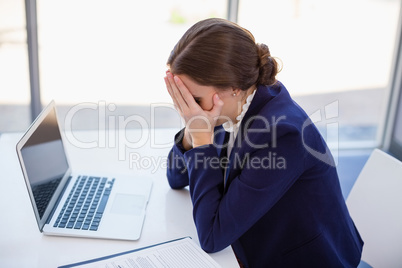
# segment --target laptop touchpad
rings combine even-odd
[[[115,198],[113,202],[111,211],[112,213],[121,214],[140,215],[143,211],[145,203],[145,197],[141,195],[121,194],[116,194]]]

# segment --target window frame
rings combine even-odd
[[[391,80],[390,91],[387,100],[387,106],[388,108],[386,113],[384,113],[384,119],[382,120],[384,123],[382,133],[380,133],[382,140],[381,148],[386,151],[387,151],[396,156],[400,159],[402,159],[402,148],[400,144],[395,141],[395,132],[397,120],[402,120],[401,118],[397,118],[398,113],[399,109],[402,109],[402,41],[402,6],[401,4],[398,25],[398,29],[394,53],[393,68],[393,75]]]
[[[388,150],[394,146],[392,137],[396,121],[397,106],[402,85],[402,10],[402,4],[401,6],[399,16],[397,37],[395,46],[391,82],[384,98],[387,110],[383,112],[383,117],[378,126],[377,139],[372,143],[361,145],[356,144],[353,146],[357,148],[378,147]],[[31,99],[30,103],[31,111],[31,118],[33,122],[36,117],[41,111],[43,107],[41,102],[41,98],[39,68],[38,42],[37,19],[37,5],[36,0],[25,0],[26,24],[29,66],[30,88],[30,93]],[[227,19],[237,23],[239,8],[239,0],[227,0]]]

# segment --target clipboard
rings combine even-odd
[[[167,267],[181,267],[204,268],[217,268],[222,266],[217,263],[193,241],[191,237],[184,237],[136,249],[80,262],[61,266],[58,268],[93,268],[97,267],[102,268],[137,268],[150,267],[154,268]]]

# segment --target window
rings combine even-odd
[[[210,17],[226,17],[226,0],[203,0],[195,1],[177,0],[131,1],[125,0],[113,1],[83,0],[64,1],[38,0],[38,25],[39,31],[42,102],[46,104],[53,98],[63,114],[69,112],[72,105],[82,104],[86,102],[103,104],[108,114],[123,114],[127,115],[138,114],[149,120],[151,103],[172,103],[163,80],[166,69],[166,61],[175,44],[188,28],[198,20]],[[73,128],[98,128],[99,110],[83,109],[72,120]],[[176,126],[180,121],[176,112],[171,109],[164,109],[163,120],[159,120],[158,126],[170,126],[171,118]],[[79,120],[86,118],[85,123]]]
[[[97,128],[105,116],[141,114],[149,123],[151,114],[150,104],[172,103],[163,83],[166,61],[172,48],[184,32],[196,21],[209,17],[227,17],[226,11],[232,0],[200,0],[194,1],[178,0],[130,1],[126,0],[110,1],[61,1],[37,0],[38,17],[39,61],[42,104],[46,104],[52,99],[56,100],[61,119],[71,116],[72,128],[86,129]],[[238,23],[252,32],[258,42],[267,43],[273,56],[279,57],[283,64],[283,69],[277,78],[283,82],[297,102],[311,115],[330,145],[331,141],[343,148],[374,146],[380,144],[393,66],[395,40],[401,4],[400,0],[342,0],[338,1],[322,0],[248,0],[239,2]],[[24,9],[24,1],[0,0],[0,113],[0,131],[24,130],[29,123],[29,88]],[[178,115],[171,109],[160,108],[156,127],[180,126]],[[82,107],[73,118],[70,113],[77,105]],[[96,105],[97,109],[85,109],[87,104]]]
[[[401,1],[397,0],[384,1],[380,0],[287,0],[283,1],[265,0],[240,1],[238,23],[253,32],[257,41],[268,45],[273,56],[280,58],[283,63],[283,70],[278,76],[298,103],[311,115],[316,118],[316,123],[325,137],[330,126],[339,128],[339,136],[330,138],[328,142],[339,140],[339,147],[374,146],[380,142],[381,137],[379,129],[383,127],[380,122],[384,120],[389,90]],[[329,106],[332,110],[332,114],[328,116],[325,111]]]
[[[30,100],[29,87],[28,61],[26,40],[25,17],[24,0],[14,1],[0,0],[0,133],[6,131],[21,131],[28,127],[30,123],[30,109],[29,104]]]

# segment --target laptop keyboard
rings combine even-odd
[[[115,179],[111,180],[105,178],[86,176],[80,176],[75,183],[58,216],[54,225],[54,227],[73,229],[79,229],[84,230],[97,231],[113,186]]]
[[[61,178],[57,179],[56,179],[49,182],[34,186],[32,190],[37,207],[40,218],[42,218],[51,198],[52,198],[53,194],[58,186],[61,180]]]

